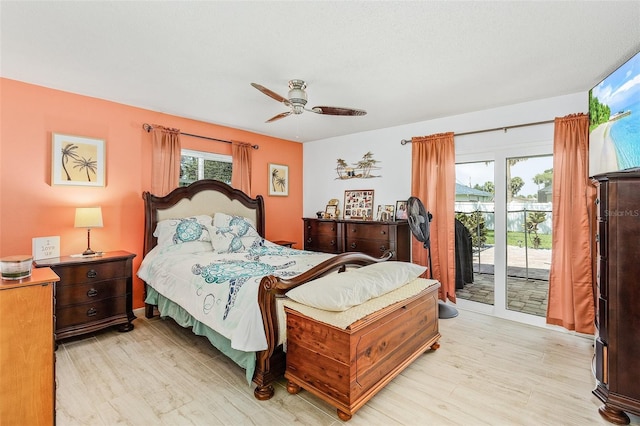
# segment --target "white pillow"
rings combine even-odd
[[[328,275],[298,286],[285,294],[294,301],[313,307],[329,311],[343,311],[363,303],[370,299],[381,296],[414,280],[426,271],[426,267],[407,262],[387,261],[369,265],[341,273]]]
[[[256,229],[252,221],[248,218],[237,216],[233,216],[222,213],[215,213],[213,220],[213,228],[211,231],[211,239],[213,248],[216,253],[226,253],[243,252],[248,250],[253,246],[261,245],[263,240]]]
[[[212,222],[212,217],[205,215],[198,215],[198,216],[176,219],[168,219],[159,222],[156,227],[153,236],[157,237],[157,246],[163,246],[177,244],[194,241],[211,241],[211,237],[209,232]]]

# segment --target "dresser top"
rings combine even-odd
[[[0,290],[38,285],[42,285],[48,283],[56,282],[60,280],[59,276],[49,268],[42,268],[40,269],[32,269],[32,273],[30,277],[25,278],[18,280],[0,280]]]
[[[96,262],[107,262],[126,259],[135,257],[137,255],[124,251],[112,251],[110,252],[103,252],[98,255],[84,256],[63,256],[54,258],[42,259],[34,261],[34,266],[37,268],[54,266],[69,265],[82,264]]]

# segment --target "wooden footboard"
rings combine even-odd
[[[263,278],[260,285],[258,297],[267,339],[268,349],[257,353],[256,368],[253,381],[257,386],[253,393],[258,400],[265,400],[273,397],[274,389],[272,383],[284,374],[286,365],[285,355],[279,342],[276,302],[277,298],[283,297],[286,292],[302,284],[336,271],[343,271],[349,267],[359,267],[391,259],[393,253],[389,252],[379,259],[357,252],[347,252],[333,257],[300,275],[290,279],[285,279],[273,276],[268,276]]]

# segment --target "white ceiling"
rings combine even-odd
[[[73,1],[19,2],[0,1],[1,32],[0,75],[7,78],[300,142],[395,126],[543,98],[587,91],[640,49],[640,1],[561,2],[345,1],[237,2]],[[288,80],[296,78],[307,81],[308,106],[324,105],[365,109],[369,113],[362,117],[325,116],[307,112],[268,124],[263,121],[288,109],[249,85],[254,81],[286,97]]]

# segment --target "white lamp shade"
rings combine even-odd
[[[76,208],[75,218],[75,222],[74,227],[79,228],[99,228],[103,227],[103,222],[101,210],[101,207],[90,207],[88,208]]]

